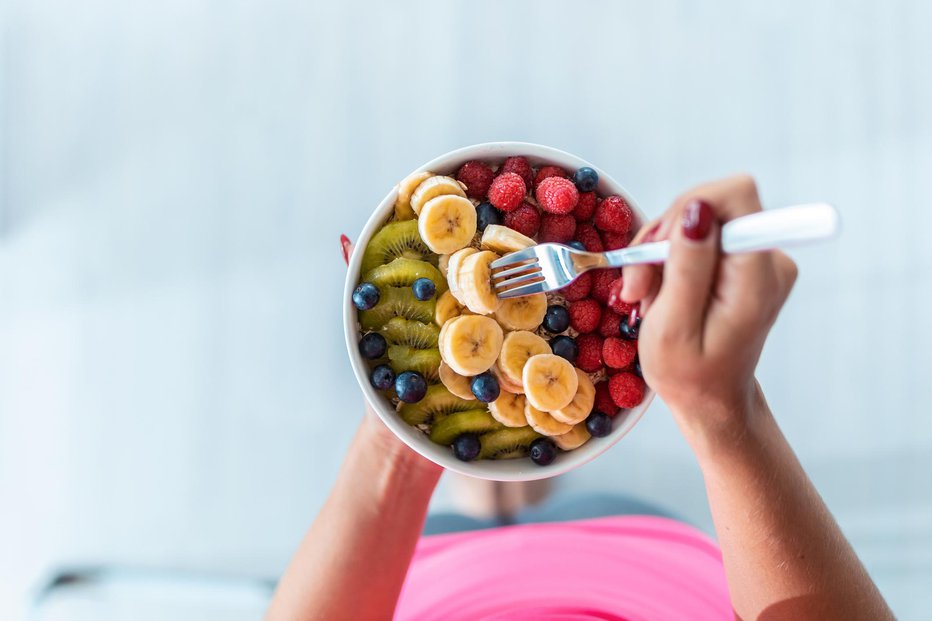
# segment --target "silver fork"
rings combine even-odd
[[[491,263],[493,286],[499,298],[509,298],[556,290],[568,285],[581,274],[592,269],[620,267],[638,264],[662,263],[669,255],[669,242],[661,241],[600,253],[584,252],[558,243],[545,243],[505,255]],[[840,227],[840,220],[837,210],[828,203],[809,203],[756,213],[734,219],[722,227],[721,239],[722,251],[728,254],[769,250],[829,239],[836,235]]]

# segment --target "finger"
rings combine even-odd
[[[721,259],[721,272],[718,280],[722,288],[716,291],[717,297],[722,297],[737,308],[746,306],[751,307],[763,296],[768,296],[773,282],[773,269],[772,258],[766,253],[740,253],[742,254],[723,255]],[[674,205],[684,205],[693,198],[702,198],[710,203],[719,222],[723,224],[738,217],[762,211],[761,204],[756,185],[752,177],[742,174],[715,181],[698,187],[684,194],[676,201]]]
[[[798,274],[798,269],[793,259],[781,251],[773,251],[773,257],[781,287],[782,294],[782,303],[788,298],[796,281]]]
[[[623,279],[623,285],[621,297],[625,302],[634,303],[642,300],[659,283],[660,273],[658,266],[652,265],[633,265],[624,267],[622,271]],[[662,219],[657,219],[642,227],[632,240],[631,246],[658,240],[655,236],[662,223]]]
[[[662,285],[651,310],[651,319],[654,324],[660,326],[665,339],[678,343],[691,342],[701,345],[704,320],[711,294],[719,257],[718,233],[719,227],[712,205],[706,201],[694,199],[687,202],[681,210],[680,226],[672,228],[670,239],[670,253],[664,266]]]

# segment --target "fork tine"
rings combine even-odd
[[[508,267],[517,262],[526,261],[532,259],[537,259],[537,255],[534,247],[530,247],[525,249],[508,254],[492,262],[490,267],[493,269]]]
[[[540,263],[536,262],[528,263],[511,268],[496,272],[493,271],[492,276],[493,279],[506,279],[509,277],[517,276],[528,271],[541,271]]]
[[[539,269],[531,273],[495,283],[494,286],[497,291],[501,291],[507,287],[516,287],[530,283],[544,280],[543,272]]]
[[[541,280],[541,281],[511,289],[497,294],[499,298],[503,299],[538,293],[547,290],[545,281]]]

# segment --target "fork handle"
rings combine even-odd
[[[833,238],[840,229],[840,219],[837,211],[832,205],[825,203],[809,203],[755,213],[740,217],[728,222],[722,227],[721,242],[723,252],[729,254],[769,250],[788,247]],[[603,253],[604,264],[597,267],[621,267],[629,265],[652,263],[662,263],[669,255],[670,245],[668,240],[629,247]]]

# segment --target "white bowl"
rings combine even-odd
[[[645,412],[654,396],[649,388],[642,403],[633,409],[622,412],[614,419],[613,433],[603,438],[593,438],[575,450],[559,454],[555,461],[547,466],[538,466],[529,459],[460,461],[454,457],[450,448],[432,443],[424,433],[403,421],[397,414],[391,403],[377,392],[369,381],[370,368],[358,349],[359,331],[356,309],[351,301],[352,292],[359,282],[362,256],[369,241],[392,214],[397,192],[394,188],[376,208],[354,243],[354,248],[349,261],[344,293],[344,328],[347,348],[357,380],[368,402],[388,428],[416,452],[447,469],[479,478],[504,481],[525,481],[547,478],[565,473],[590,461],[605,452],[631,430]],[[465,161],[474,159],[498,162],[509,156],[524,155],[533,166],[556,165],[570,171],[586,165],[594,168],[599,174],[599,195],[617,194],[623,196],[632,208],[640,224],[646,221],[632,195],[602,170],[579,157],[551,147],[521,142],[494,142],[464,147],[435,158],[416,170],[452,175]]]

